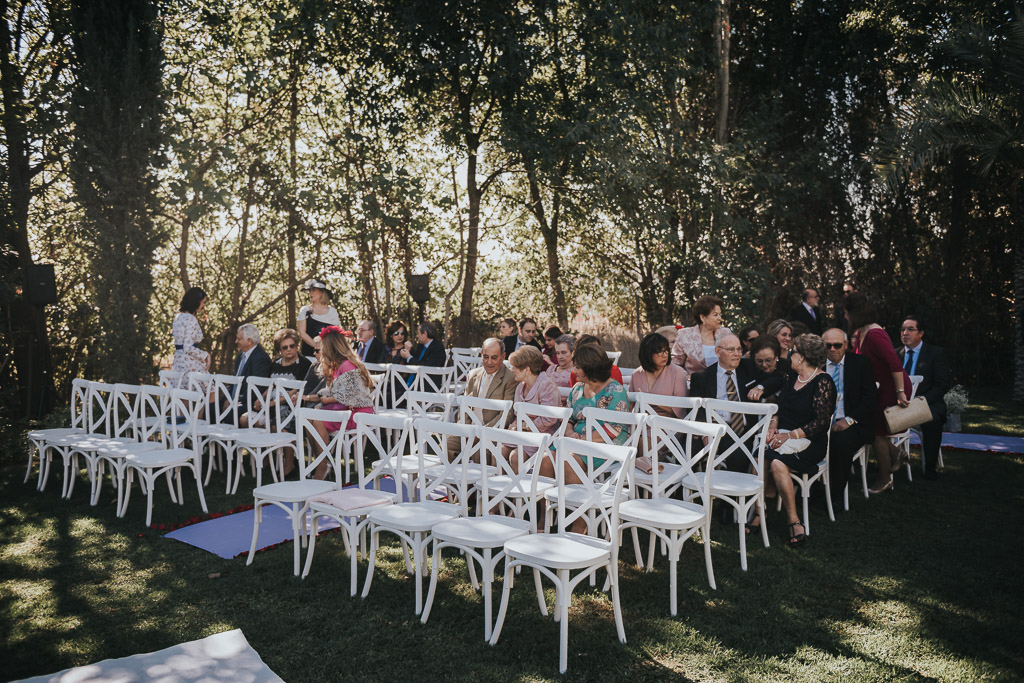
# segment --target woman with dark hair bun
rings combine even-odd
[[[694,305],[692,313],[695,324],[691,327],[684,327],[680,329],[671,352],[673,362],[685,370],[688,378],[694,373],[705,369],[712,364],[717,363],[716,345],[719,338],[732,333],[723,323],[724,301],[718,297],[705,295],[699,298]]]
[[[759,338],[760,334],[759,330],[756,326],[748,325],[740,330],[738,336],[744,351],[742,358],[748,358],[752,357],[752,346],[755,340]]]
[[[557,366],[558,362],[555,346],[557,341],[563,334],[561,330],[557,326],[551,325],[543,333],[544,340],[543,341],[542,353],[545,361],[545,368]]]
[[[178,313],[173,322],[172,327],[175,349],[172,365],[172,370],[183,373],[178,386],[188,388],[188,373],[193,372],[208,372],[210,363],[209,354],[196,346],[204,337],[199,321],[200,316],[205,317],[206,293],[200,287],[192,287],[183,296]]]

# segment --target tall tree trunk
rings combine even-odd
[[[1012,186],[1012,229],[1016,236],[1014,259],[1014,309],[1016,342],[1015,347],[1015,378],[1013,395],[1015,400],[1024,402],[1024,222],[1020,218],[1021,204],[1020,200],[1021,186],[1021,179],[1019,175]]]
[[[478,253],[478,243],[481,193],[477,180],[477,171],[479,136],[473,132],[466,135],[467,147],[467,161],[466,182],[468,201],[467,240],[464,277],[459,317],[455,332],[456,342],[464,347],[471,343],[472,309],[473,293],[475,285]],[[468,104],[465,110],[465,120],[469,123]]]
[[[721,145],[727,144],[728,140],[729,85],[730,35],[730,0],[717,0],[714,31],[717,67],[717,103],[716,142]]]
[[[297,207],[298,200],[297,145],[298,110],[298,69],[294,53],[292,53],[292,79],[289,106],[289,171],[291,182],[292,194],[289,198],[288,207],[287,244],[287,278],[290,285],[286,299],[287,317],[287,327],[291,329],[297,329],[296,271]]]
[[[560,278],[560,266],[558,250],[558,224],[560,216],[560,191],[557,187],[553,189],[551,222],[548,221],[537,177],[535,165],[531,157],[524,155],[523,160],[527,175],[530,195],[530,208],[538,223],[539,228],[545,243],[548,269],[549,281],[552,291],[559,327],[565,331],[568,327],[567,305]],[[560,173],[563,181],[568,171],[568,159],[563,159],[560,168]]]

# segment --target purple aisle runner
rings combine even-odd
[[[1024,438],[1018,437],[997,436],[987,435],[943,432],[942,447],[979,451],[1015,454],[1024,454]],[[912,434],[912,444],[919,445],[920,441],[916,434]]]
[[[180,541],[227,559],[232,559],[242,553],[247,553],[250,546],[254,520],[254,510],[248,510],[187,526],[168,533],[165,537]],[[273,504],[263,506],[257,549],[261,549],[283,542],[293,540],[290,517],[282,510]],[[339,527],[338,523],[328,518],[320,518],[318,528],[319,533]],[[387,478],[380,481],[381,490],[394,492],[394,480]],[[403,499],[408,500],[407,496],[403,492]],[[307,529],[310,520],[307,515]]]

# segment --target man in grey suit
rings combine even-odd
[[[503,343],[496,338],[488,338],[483,343],[481,349],[482,367],[476,368],[468,374],[466,389],[464,395],[474,397],[510,401],[514,400],[517,383],[514,379],[512,371],[504,364],[505,352]],[[497,423],[501,415],[500,411],[488,410],[481,410],[479,416],[485,426],[492,427],[505,427]],[[450,437],[448,445],[449,456],[454,457],[459,448],[459,440],[455,437]]]

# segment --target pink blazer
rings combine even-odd
[[[699,327],[696,325],[680,329],[671,352],[673,362],[682,367],[686,372],[687,380],[691,374],[706,369],[702,342]],[[730,329],[723,326],[716,331],[715,338],[716,342],[724,335],[732,334]]]

